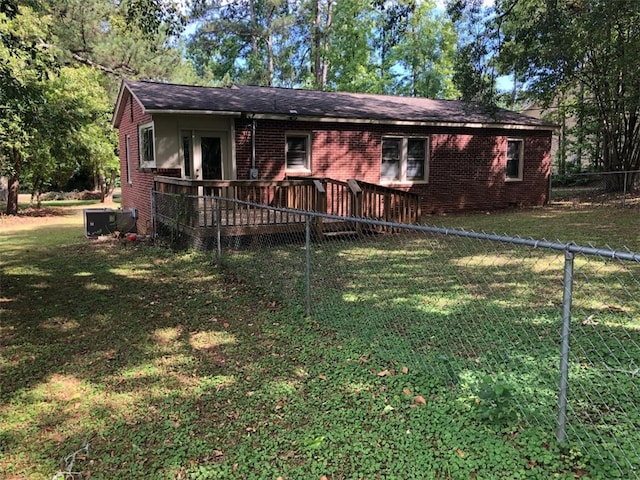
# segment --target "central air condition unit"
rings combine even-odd
[[[123,210],[116,210],[109,208],[90,208],[84,210],[84,223],[86,236],[92,238],[104,235],[110,235],[117,231],[123,233],[135,232],[136,218],[136,213],[135,209]]]

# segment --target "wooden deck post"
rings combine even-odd
[[[326,190],[322,182],[314,179],[313,181],[314,191],[315,192],[314,211],[321,213],[327,213],[327,197]],[[316,239],[319,240],[322,238],[323,232],[323,217],[315,217],[314,222],[314,228]]]
[[[349,215],[354,217],[363,218],[363,213],[362,190],[357,181],[353,179],[349,179],[347,183],[349,187],[351,200],[350,210]],[[357,235],[361,235],[362,231],[362,222],[355,222],[355,230]]]

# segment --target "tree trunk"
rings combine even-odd
[[[106,176],[102,173],[100,174],[101,186],[100,184],[101,199],[101,203],[105,203],[111,196],[112,198],[113,191],[115,187],[116,171],[115,169],[112,169],[110,175],[109,181],[106,180]]]
[[[22,155],[16,148],[12,148],[10,154],[10,163],[13,167],[13,171],[8,180],[8,191],[6,213],[8,215],[17,215],[18,211],[19,180],[22,163]]]
[[[273,86],[274,78],[275,75],[274,70],[274,64],[273,41],[273,35],[270,29],[266,38],[267,43],[268,63],[268,85],[269,87]]]
[[[558,160],[558,172],[561,176],[566,174],[566,115],[563,108],[560,109],[561,121],[561,126],[559,139]]]
[[[315,17],[312,32],[312,47],[313,53],[312,64],[314,80],[314,86],[317,90],[321,88],[321,11],[320,0],[316,0],[314,3]]]
[[[6,212],[7,215],[17,215],[18,211],[18,203],[19,183],[19,179],[17,175],[12,175],[9,177],[8,188],[8,192]]]
[[[331,26],[332,20],[332,8],[333,4],[332,0],[327,1],[327,13],[326,22],[324,30],[323,39],[322,72],[321,81],[322,91],[326,90],[328,73],[329,61],[328,57],[329,43],[328,37]]]

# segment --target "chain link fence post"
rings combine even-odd
[[[153,188],[150,195],[151,197],[151,217],[152,237],[155,241],[157,237],[156,224],[157,211],[156,198],[156,192]]]
[[[222,260],[222,252],[221,237],[222,239],[221,230],[221,217],[222,219],[221,210],[221,198],[214,198],[215,206],[215,215],[216,237],[216,259],[218,264],[221,264]]]
[[[558,416],[557,429],[556,437],[558,442],[563,443],[567,440],[566,428],[567,414],[567,400],[568,384],[569,362],[569,349],[572,294],[574,257],[574,253],[567,250],[565,256],[563,286],[562,330],[561,337],[560,380],[559,383]]]
[[[305,215],[305,275],[306,297],[306,316],[308,317],[312,315],[311,294],[311,219],[309,215]]]

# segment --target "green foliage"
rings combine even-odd
[[[117,136],[110,123],[113,104],[121,75],[140,75],[148,78],[167,79],[173,75],[180,79],[193,79],[190,65],[180,62],[180,52],[171,42],[179,32],[184,21],[175,3],[150,0],[133,0],[117,3],[106,0],[74,0],[18,2],[4,0],[0,12],[0,112],[0,174],[10,177],[10,198],[6,208],[8,213],[17,213],[17,194],[19,182],[36,194],[51,186],[65,185],[73,175],[81,171],[90,172],[105,195],[113,184],[118,169]]]
[[[456,26],[458,34],[458,44],[455,55],[453,81],[460,94],[460,99],[477,102],[488,108],[496,106],[499,102],[499,95],[496,82],[498,72],[495,62],[495,51],[498,47],[498,36],[491,26],[488,20],[492,17],[492,8],[484,6],[483,2],[479,0],[450,0],[447,4],[447,13]]]
[[[456,34],[452,23],[443,13],[436,13],[434,1],[423,1],[416,6],[410,18],[403,38],[394,47],[392,53],[397,68],[404,73],[397,76],[393,91],[398,94],[435,98],[456,98],[459,94],[453,83],[455,56]]]
[[[175,2],[151,0],[129,0],[115,3],[110,0],[42,0],[44,7],[56,21],[52,23],[52,32],[56,46],[60,49],[61,61],[66,64],[80,64],[92,67],[106,75],[99,81],[109,92],[109,98],[113,103],[122,76],[163,80],[172,78],[176,70],[181,72],[188,68],[175,45],[175,40],[181,32],[185,21]]]
[[[198,21],[198,27],[188,43],[188,56],[195,64],[199,75],[221,81],[226,78],[233,82],[267,85],[307,87],[354,92],[390,93],[450,98],[458,95],[452,83],[455,34],[452,24],[443,15],[436,13],[435,2],[383,2],[370,0],[342,1],[311,0],[302,2],[282,0],[227,2],[219,0],[212,2],[195,2],[191,13]]]
[[[576,105],[578,151],[584,147],[586,138],[595,134],[604,170],[637,170],[640,166],[640,126],[636,120],[640,111],[640,99],[638,95],[637,77],[640,70],[640,60],[636,54],[640,46],[640,4],[633,0],[621,0],[614,2],[591,0],[576,2],[548,2],[543,0],[499,1],[494,27],[500,31],[502,39],[498,60],[503,69],[526,74],[529,92],[541,103],[548,105],[570,102]]]
[[[241,79],[248,84],[270,85],[274,84],[289,85],[299,82],[300,67],[293,57],[295,47],[293,37],[305,27],[296,22],[294,11],[287,2],[272,0],[263,1],[245,0],[237,2],[218,1],[210,2],[195,2],[191,14],[199,20],[200,25],[188,43],[187,55],[194,63],[199,76],[212,78],[219,82],[226,77],[235,82]]]
[[[499,424],[504,423],[517,418],[512,392],[513,387],[503,379],[494,379],[486,375],[482,380],[478,387],[476,406],[481,419]]]

